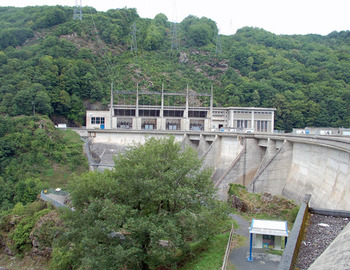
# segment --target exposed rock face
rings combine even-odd
[[[52,211],[47,214],[41,217],[38,221],[30,234],[29,238],[31,239],[32,245],[32,251],[31,251],[33,255],[38,255],[47,257],[51,257],[52,247],[52,243],[55,238],[62,232],[62,222],[59,218],[57,212]]]
[[[231,196],[233,197],[229,199],[233,202],[231,204],[236,210],[237,208],[237,211],[245,213],[246,212],[250,212],[251,210],[248,204],[239,198],[240,197],[235,196]]]
[[[179,59],[180,63],[187,63],[189,60],[186,53],[184,52],[180,52],[180,58]]]

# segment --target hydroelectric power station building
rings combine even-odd
[[[249,132],[265,132],[272,133],[274,130],[274,108],[236,107],[213,107],[213,89],[210,94],[200,94],[188,89],[185,93],[181,92],[165,92],[163,88],[161,92],[139,91],[111,91],[111,102],[109,106],[109,110],[103,111],[88,110],[86,113],[86,129],[114,129],[151,130],[214,131]],[[116,98],[117,103],[114,103]]]

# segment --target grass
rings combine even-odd
[[[179,269],[184,270],[190,270],[194,269],[203,270],[216,270],[221,268],[223,262],[223,258],[225,253],[228,239],[229,235],[229,231],[228,233],[216,235],[212,241],[212,242],[204,244],[199,243],[198,245],[194,247],[194,259],[188,262],[182,267]]]
[[[0,265],[4,267],[9,270],[22,269],[27,269],[44,270],[49,269],[49,261],[46,257],[36,256],[11,256],[4,254],[1,249],[0,252]]]
[[[283,251],[285,250],[278,250],[268,249],[267,252],[271,254],[282,256],[283,255]]]
[[[234,220],[228,219],[224,226],[226,229],[224,233],[219,234],[215,235],[213,240],[210,242],[201,242],[195,243],[191,246],[193,259],[189,260],[179,269],[184,270],[190,270],[194,269],[203,270],[214,270],[221,269],[223,261],[231,228],[232,224],[236,231],[239,227],[239,226]],[[245,241],[245,237],[238,235],[234,234],[232,238],[231,244],[231,248],[236,247],[243,245]],[[228,263],[227,270],[235,270],[234,266]]]

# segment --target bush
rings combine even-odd
[[[13,241],[13,246],[16,250],[21,252],[30,248],[30,240],[29,236],[34,226],[40,217],[46,214],[51,210],[49,209],[45,209],[38,212],[36,213],[32,216],[25,217],[18,225],[14,231],[9,235],[11,240]]]

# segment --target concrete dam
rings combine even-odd
[[[218,197],[222,200],[226,200],[230,182],[246,186],[250,192],[259,193],[267,192],[276,195],[282,195],[299,203],[303,200],[305,194],[311,194],[310,207],[345,210],[350,210],[350,138],[342,136],[324,136],[281,134],[267,134],[216,132],[144,131],[98,130],[85,130],[85,135],[88,139],[90,152],[96,162],[93,167],[103,168],[112,167],[114,163],[114,156],[121,152],[129,145],[136,143],[144,143],[147,136],[158,137],[173,135],[183,146],[187,145],[196,149],[199,156],[203,161],[203,166],[211,166],[214,172],[212,178],[218,190]]]

